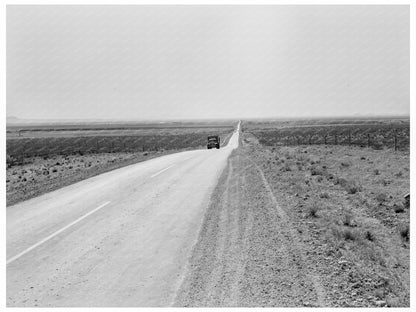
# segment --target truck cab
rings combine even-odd
[[[219,149],[220,147],[220,137],[218,136],[208,136],[207,150],[208,149],[214,148]]]

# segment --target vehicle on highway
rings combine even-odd
[[[208,149],[215,148],[219,149],[220,147],[220,137],[218,136],[208,136],[207,150]]]

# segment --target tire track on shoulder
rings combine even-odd
[[[250,161],[255,167],[259,173],[261,177],[263,184],[267,191],[272,202],[282,220],[283,221],[279,224],[283,226],[283,230],[288,234],[287,238],[293,242],[292,250],[295,254],[299,255],[304,268],[306,263],[306,256],[302,251],[304,249],[291,223],[290,219],[285,211],[281,207],[278,203],[276,198],[261,168],[250,159]],[[320,281],[319,276],[311,272],[304,272],[308,278],[313,284],[317,297],[317,302],[320,307],[326,306],[325,298],[326,294],[325,290]]]

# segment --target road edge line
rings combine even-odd
[[[91,211],[85,214],[74,221],[43,239],[37,243],[33,245],[16,255],[6,261],[6,265],[7,265],[13,262],[29,252],[38,247],[49,240],[58,235],[64,231],[77,223],[81,221],[90,215],[101,209],[110,203],[110,201],[108,201],[99,206]]]

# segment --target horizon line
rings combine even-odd
[[[155,121],[159,122],[168,121],[181,121],[204,120],[208,121],[217,120],[263,120],[280,119],[278,120],[287,119],[339,119],[346,118],[344,119],[363,118],[410,118],[410,114],[393,114],[389,115],[342,115],[320,116],[283,116],[261,117],[245,117],[241,116],[237,117],[204,117],[200,118],[196,117],[170,118],[152,118],[154,117],[137,119],[119,118],[22,118],[14,116],[6,116],[6,124],[8,119],[13,119],[17,122],[11,122],[14,123],[18,123],[20,121],[53,121],[60,122],[77,121],[114,122],[126,122],[149,121]]]

